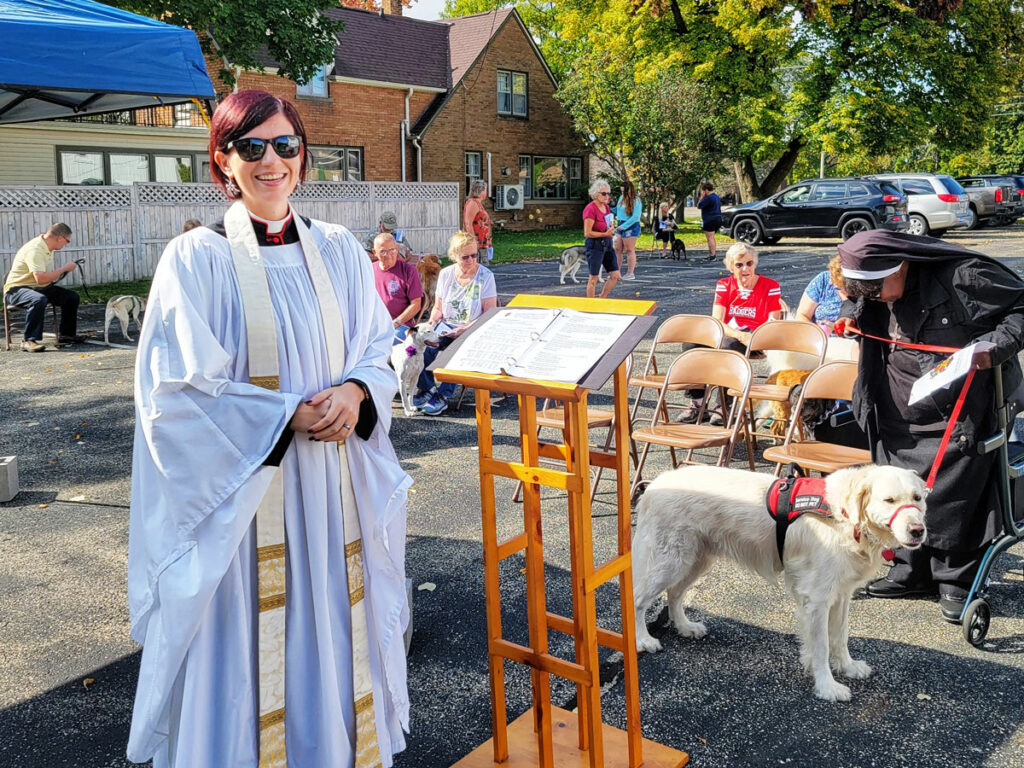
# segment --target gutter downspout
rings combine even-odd
[[[401,180],[403,183],[407,181],[406,168],[406,140],[409,135],[410,100],[415,90],[410,86],[405,96],[404,103],[404,118],[401,123],[400,140],[401,172]]]
[[[492,197],[492,153],[487,151],[487,189],[488,197]]]

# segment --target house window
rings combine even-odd
[[[57,147],[58,182],[64,185],[126,185],[136,182],[167,182],[171,183],[196,181],[195,169],[205,165],[208,169],[209,161],[207,154],[179,153],[142,150],[123,151],[106,149]],[[209,181],[208,174],[203,180]]]
[[[526,117],[528,113],[527,84],[527,73],[502,70],[498,70],[497,77],[497,110],[499,115],[510,115],[518,117]]]
[[[465,157],[466,194],[468,195],[471,185],[474,180],[482,178],[482,153],[478,151],[466,151]]]
[[[312,169],[307,177],[311,180],[344,181],[361,181],[363,177],[363,149],[358,147],[330,146],[310,147],[312,158]]]
[[[571,200],[581,197],[583,193],[582,166],[582,157],[562,157],[519,155],[519,172],[520,182],[524,187],[524,197],[535,199]]]
[[[327,69],[327,65],[321,65],[307,82],[297,85],[296,92],[297,96],[303,96],[324,98],[328,97]]]

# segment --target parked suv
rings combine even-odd
[[[873,174],[870,178],[888,182],[896,186],[907,199],[909,224],[907,230],[910,234],[940,237],[949,229],[969,226],[971,218],[968,194],[952,176],[926,173]]]
[[[972,229],[983,223],[1004,224],[1015,219],[1016,204],[1013,199],[1017,185],[1011,176],[990,174],[980,174],[975,176],[959,177],[957,180],[966,191],[970,198],[969,205],[973,217],[967,228]]]
[[[906,197],[890,182],[859,178],[806,179],[766,199],[723,210],[723,233],[748,244],[775,243],[782,237],[840,236],[845,240],[860,231],[879,228],[903,231],[908,226]]]

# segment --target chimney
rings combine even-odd
[[[402,16],[402,0],[382,0],[381,11],[385,14],[389,15]]]

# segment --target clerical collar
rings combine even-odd
[[[291,210],[283,220],[269,221],[261,218],[251,213],[249,214],[258,243],[262,246],[270,246],[291,244],[299,241],[298,231]]]

